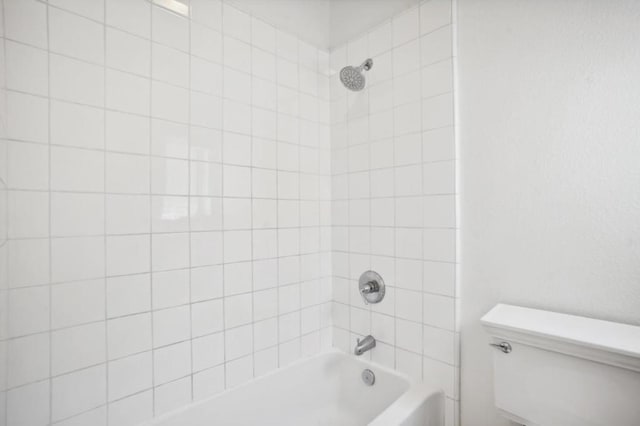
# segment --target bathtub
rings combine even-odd
[[[382,426],[444,426],[444,396],[441,392],[424,384],[411,384],[407,378],[395,372],[380,366],[368,363],[336,351],[332,351],[306,359],[210,398],[169,413],[144,424],[150,426],[251,426],[256,425],[277,426],[353,426],[359,425]],[[375,375],[375,383],[368,387],[360,377],[364,369],[371,369]]]

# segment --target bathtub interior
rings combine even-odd
[[[394,406],[393,415],[397,424],[402,424],[403,419],[411,419],[411,414],[405,409],[422,410],[426,408],[419,404],[426,400],[423,388],[416,392],[407,378],[378,365],[366,363],[335,351],[332,351],[295,363],[283,369],[208,399],[166,415],[148,424],[159,426],[177,426],[181,425],[200,426],[211,425],[211,419],[215,419],[215,423],[233,426],[262,425],[319,425],[368,425],[390,406]],[[377,377],[374,386],[368,386],[361,380],[361,373],[366,368],[371,369]],[[423,426],[428,423],[405,423]],[[417,414],[421,422],[425,415]],[[429,426],[439,426],[439,423],[429,423]],[[430,403],[437,404],[437,400]]]

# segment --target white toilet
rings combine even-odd
[[[494,346],[493,361],[495,405],[505,417],[518,423],[531,426],[640,426],[640,327],[509,305],[499,304],[482,318],[482,322],[491,337],[491,342]]]

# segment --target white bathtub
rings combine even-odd
[[[290,366],[218,395],[157,418],[145,424],[159,426],[263,426],[297,426],[301,425],[344,426],[368,425],[373,426],[444,426],[444,398],[442,393],[423,384],[410,384],[409,380],[395,372],[374,364],[367,363],[341,353],[333,351],[294,363]],[[374,386],[366,386],[360,376],[366,367],[374,372],[376,378]]]

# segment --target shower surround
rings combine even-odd
[[[132,425],[235,386],[333,346],[351,353],[357,337],[373,333],[379,345],[364,356],[446,390],[448,424],[457,422],[458,372],[455,271],[456,267],[455,158],[453,99],[453,24],[451,1],[428,0],[329,53],[219,0],[191,0],[189,18],[144,0],[71,1],[3,0],[3,136],[0,147],[0,177],[7,183],[8,227],[0,236],[0,309],[0,358],[0,425]],[[368,268],[380,272],[388,286],[385,301],[373,307],[363,305],[357,290],[357,277]],[[375,61],[363,92],[347,92],[336,73],[346,65],[360,63],[369,56]]]

